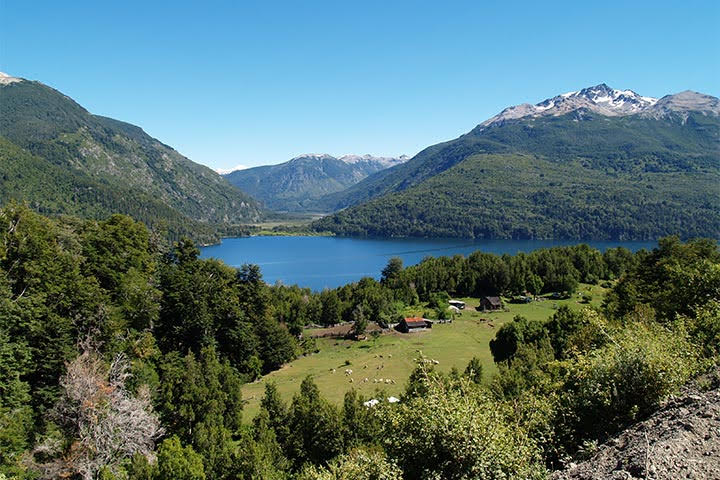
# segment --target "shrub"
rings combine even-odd
[[[548,336],[542,321],[534,320],[529,320],[521,316],[516,316],[512,321],[502,326],[498,331],[495,338],[490,341],[490,347],[495,363],[507,360],[511,360],[521,345],[539,342],[543,337]]]
[[[316,467],[308,464],[298,476],[296,480],[402,480],[402,472],[394,462],[388,460],[382,451],[356,449],[331,461],[327,467]]]
[[[687,341],[685,331],[670,331],[659,325],[635,322],[627,326],[601,348],[579,356],[569,364],[566,386],[562,402],[564,429],[564,442],[569,446],[578,446],[582,440],[602,439],[657,408],[660,402],[686,382],[693,372],[695,359],[692,345]]]
[[[720,301],[710,301],[709,303],[698,309],[697,313],[694,318],[689,319],[685,319],[693,342],[697,345],[702,355],[707,358],[713,358],[720,361],[720,328]]]
[[[191,446],[183,447],[177,436],[173,436],[163,441],[158,450],[158,475],[155,477],[159,480],[206,480],[203,464],[202,457],[193,450]]]
[[[423,396],[407,397],[399,404],[382,409],[384,431],[381,439],[391,459],[395,459],[407,478],[422,480],[442,478],[448,480],[477,478],[488,479],[523,479],[544,478],[545,471],[537,446],[528,436],[522,427],[508,420],[512,413],[508,407],[496,401],[482,389],[467,379],[462,378],[457,382],[449,382],[435,376],[427,376],[426,381],[427,391]]]

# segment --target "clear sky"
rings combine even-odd
[[[134,123],[195,161],[217,168],[278,163],[302,153],[413,155],[426,146],[459,136],[506,106],[526,102],[535,103],[557,94],[601,83],[654,97],[689,89],[720,96],[720,1],[496,1],[310,1],[67,1],[0,0],[0,71],[50,84],[95,113]]]

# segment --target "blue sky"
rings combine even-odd
[[[215,168],[283,162],[300,153],[313,152],[390,155],[414,154],[426,146],[459,136],[506,106],[526,102],[536,103],[553,95],[600,83],[654,97],[689,89],[720,96],[720,1],[649,2],[559,2],[345,1],[313,2],[131,1],[113,2],[0,0],[0,71],[50,84],[93,112],[133,123],[196,161]]]

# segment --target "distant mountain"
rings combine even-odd
[[[615,90],[603,84],[564,94],[543,101],[535,105],[523,104],[507,108],[495,116],[480,124],[480,128],[490,126],[510,120],[562,115],[580,110],[597,113],[606,116],[625,116],[637,114],[642,117],[662,118],[672,114],[687,112],[698,112],[706,115],[717,116],[720,109],[720,104],[717,98],[690,91],[682,92],[678,94],[666,96],[659,100],[651,97],[641,96],[631,90]]]
[[[534,105],[511,106],[459,138],[427,148],[401,166],[375,174],[344,191],[318,199],[327,209],[346,209],[316,222],[315,228],[350,235],[439,236],[495,238],[651,239],[674,233],[685,237],[700,236],[720,237],[720,103],[717,98],[689,91],[657,99],[641,96],[629,90],[614,90],[604,84],[560,95]]]
[[[189,160],[170,147],[149,136],[139,127],[112,119],[91,114],[67,96],[41,83],[0,74],[0,203],[14,199],[25,202],[44,214],[70,214],[99,219],[115,212],[130,214],[157,230],[165,230],[172,239],[185,234],[201,240],[211,239],[228,225],[258,220],[263,213],[259,204],[210,169]]]
[[[324,195],[342,191],[374,173],[400,164],[406,161],[408,157],[376,157],[368,155],[346,155],[338,158],[325,154],[303,154],[281,164],[257,167],[233,171],[224,175],[229,182],[261,201],[270,209],[281,211],[313,211],[317,209],[315,200]]]

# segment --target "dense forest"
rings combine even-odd
[[[207,167],[194,163],[170,147],[151,137],[139,127],[113,119],[91,114],[67,96],[41,83],[22,80],[0,85],[0,199],[5,205],[10,199],[25,202],[37,211],[47,215],[66,214],[86,218],[102,219],[113,213],[126,213],[143,222],[153,230],[172,240],[187,236],[202,242],[216,241],[223,235],[241,234],[245,229],[237,225],[258,221],[264,214],[258,203],[230,184],[218,174]]]
[[[0,211],[0,478],[39,479],[55,478],[152,480],[187,479],[540,479],[572,459],[582,458],[604,439],[655,410],[663,399],[720,360],[720,252],[716,240],[681,241],[673,236],[661,240],[656,250],[633,253],[619,247],[602,253],[583,244],[503,257],[477,252],[467,257],[430,258],[406,268],[399,259],[391,259],[378,282],[371,278],[324,292],[264,283],[257,265],[234,269],[214,260],[202,260],[193,242],[184,239],[169,247],[150,234],[144,225],[122,214],[102,220],[49,219],[20,204],[10,204]],[[318,348],[301,334],[305,325],[353,321],[358,336],[369,322],[391,323],[406,305],[422,305],[430,315],[446,316],[449,295],[570,293],[581,283],[607,282],[611,289],[601,309],[570,310],[562,307],[544,322],[517,317],[502,327],[489,345],[500,372],[488,379],[476,361],[443,374],[421,355],[399,402],[366,408],[362,396],[351,390],[340,407],[327,401],[309,376],[288,404],[269,383],[257,417],[243,420],[242,385]]]
[[[489,238],[652,239],[681,232],[687,238],[702,236],[717,238],[720,234],[718,148],[720,133],[719,117],[690,111],[652,119],[640,116],[608,117],[582,110],[554,117],[513,120],[488,127],[480,126],[454,140],[429,147],[401,166],[376,174],[342,192],[323,199],[334,210],[344,209],[315,223],[315,229],[343,235]]]

